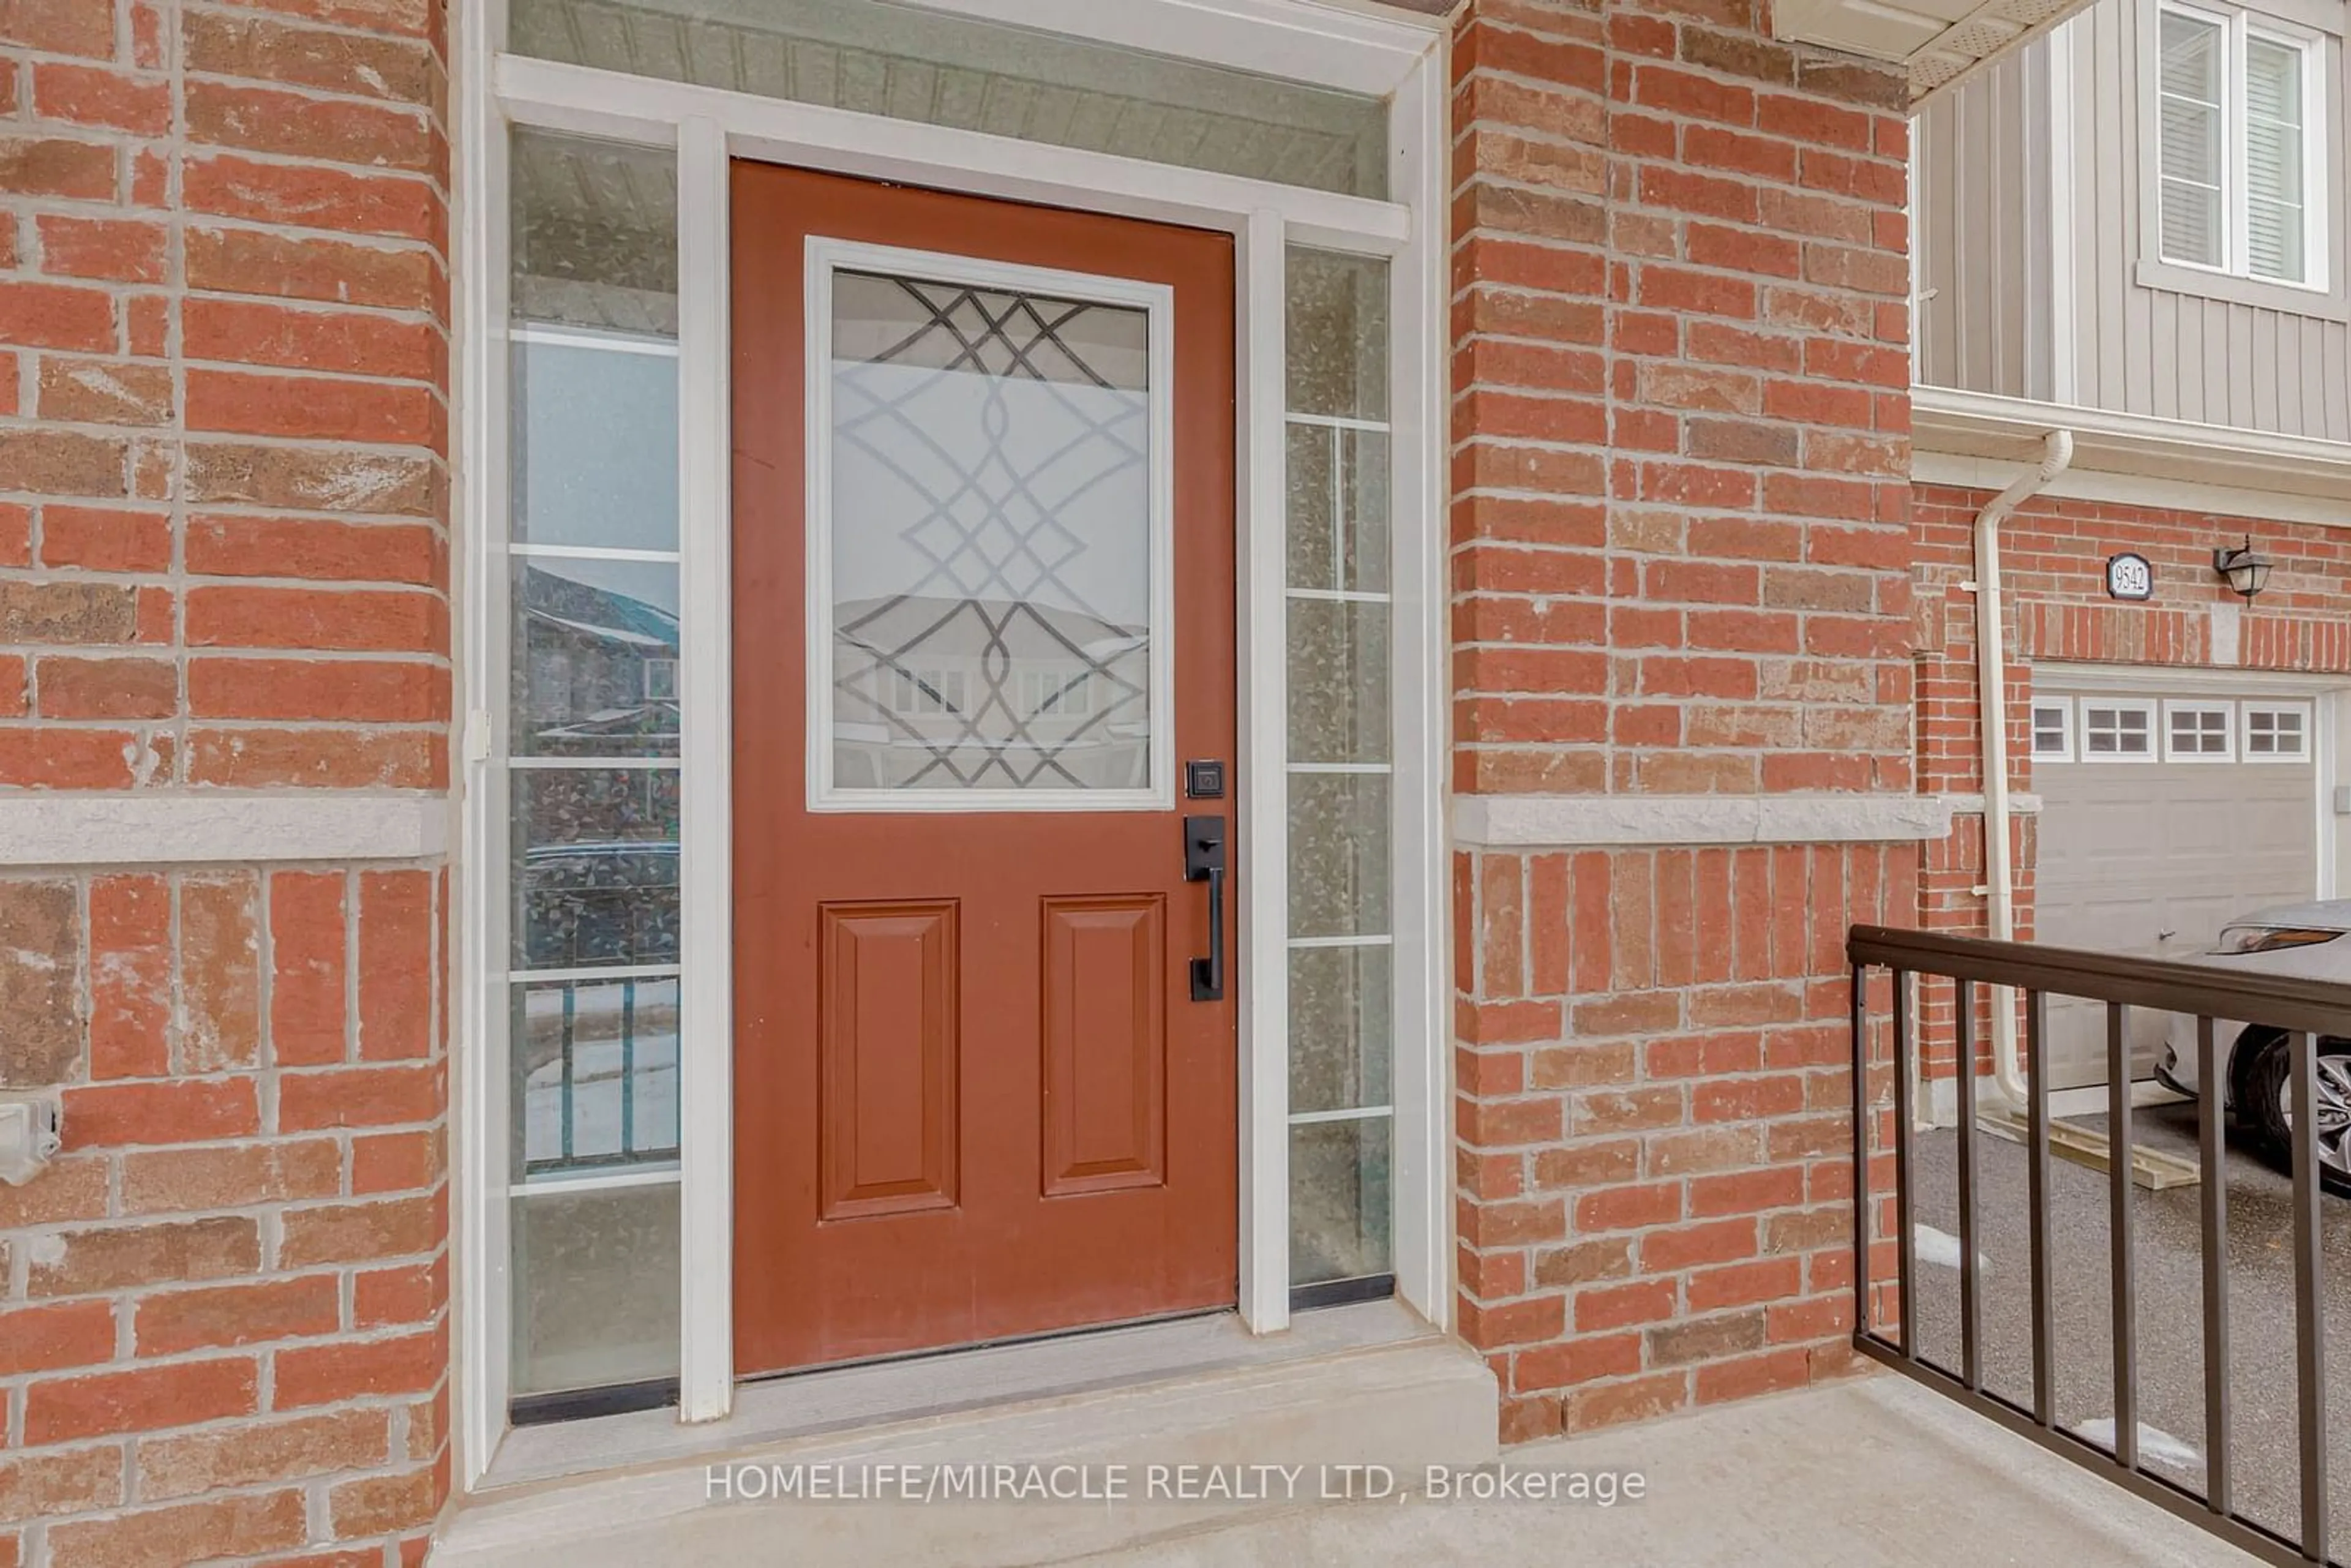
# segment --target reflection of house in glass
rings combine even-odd
[[[641,597],[567,576],[543,558],[517,558],[513,748],[519,763],[510,790],[518,877],[513,930],[517,964],[537,969],[675,962],[677,954],[678,786],[677,616]],[[610,760],[611,767],[530,765],[555,758]],[[650,580],[668,582],[671,568],[636,569]]]
[[[1140,789],[1148,784],[1148,631],[1042,603],[904,595],[841,603],[836,611],[833,782],[841,789],[951,788]]]
[[[679,728],[677,691],[678,622],[675,613],[622,592],[573,580],[534,561],[524,560],[517,597],[518,652],[514,696],[517,752],[544,756],[675,756]]]

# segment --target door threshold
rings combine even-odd
[[[1262,1366],[1437,1336],[1437,1330],[1393,1298],[1295,1313],[1287,1333],[1252,1335],[1235,1312],[1226,1312],[820,1369],[738,1385],[733,1414],[720,1422],[682,1425],[673,1409],[648,1409],[509,1430],[475,1496],[604,1471],[668,1464],[789,1440],[1137,1385],[1207,1373]]]
[[[1081,1325],[957,1344],[894,1352],[748,1375],[737,1379],[737,1407],[746,1389],[775,1382],[913,1362],[935,1362],[981,1352],[1082,1339],[1181,1322],[1219,1319],[1238,1319],[1236,1307],[1216,1307],[1142,1317],[1110,1323]]]

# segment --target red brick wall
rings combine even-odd
[[[2246,516],[2043,497],[2026,501],[2001,529],[2007,653],[2006,713],[2012,789],[2032,789],[2029,709],[2035,660],[2331,673],[2351,672],[2351,536],[2337,528]],[[1912,506],[1917,616],[1917,734],[1919,788],[1929,792],[1973,794],[1982,790],[1974,594],[1958,586],[1974,579],[1973,524],[1992,491],[1919,485]],[[1979,936],[1987,930],[1982,813],[1957,815],[1950,838],[1931,844],[1920,876],[1919,925]],[[2212,570],[2212,551],[2248,538],[2278,564],[2266,591],[2252,602],[2240,600]],[[2031,936],[2034,906],[2035,819],[2020,814],[2011,823],[2017,934]],[[2124,549],[2146,556],[2156,572],[2157,596],[2147,604],[2115,601],[2105,593],[2105,561]],[[1924,1019],[1928,1074],[1947,1077],[1952,1069],[1948,1029],[1938,1011]],[[2212,611],[2216,605],[2238,613],[2235,664],[2216,660]]]
[[[1454,608],[1456,787],[1472,792],[1755,795],[1785,791],[1908,792],[1912,783],[1905,89],[1897,73],[1771,43],[1748,0],[1596,5],[1480,0],[1456,30]],[[1579,1428],[1801,1382],[1847,1364],[1851,1225],[1844,927],[1916,908],[1914,847],[1792,846],[1461,853],[1455,872],[1461,1324],[1503,1380],[1509,1437]]]
[[[0,10],[0,789],[214,791],[222,787],[445,789],[449,774],[444,21],[438,0],[18,0]],[[444,871],[426,864],[88,866],[0,873],[0,1088],[63,1088],[68,1154],[33,1184],[0,1189],[0,1565],[271,1559],[346,1542],[351,1563],[414,1560],[448,1486]]]

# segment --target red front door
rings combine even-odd
[[[1236,1293],[1236,1056],[1229,938],[1222,998],[1195,1000],[1191,959],[1208,952],[1209,883],[1185,879],[1185,814],[1232,817],[1234,730],[1233,248],[1228,236],[738,162],[733,183],[737,1366],[749,1374],[1229,1304]],[[1185,760],[1225,762],[1224,798],[1184,799]]]

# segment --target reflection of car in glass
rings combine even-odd
[[[671,963],[678,955],[678,846],[675,842],[625,841],[537,845],[523,852],[519,892],[518,966],[530,968],[563,968],[620,963]]]
[[[2216,952],[2197,961],[2268,974],[2351,983],[2351,900],[2333,900],[2265,909],[2231,923],[2222,931]],[[2226,1103],[2235,1112],[2237,1123],[2272,1159],[2283,1161],[2288,1149],[2294,1113],[2288,1080],[2288,1041],[2282,1030],[2216,1019],[2216,1034],[2224,1051]],[[2317,1149],[2326,1186],[2351,1195],[2351,1038],[2321,1037],[2317,1062]],[[2196,1026],[2192,1017],[2173,1016],[2156,1075],[2166,1086],[2192,1096],[2197,1092]]]

